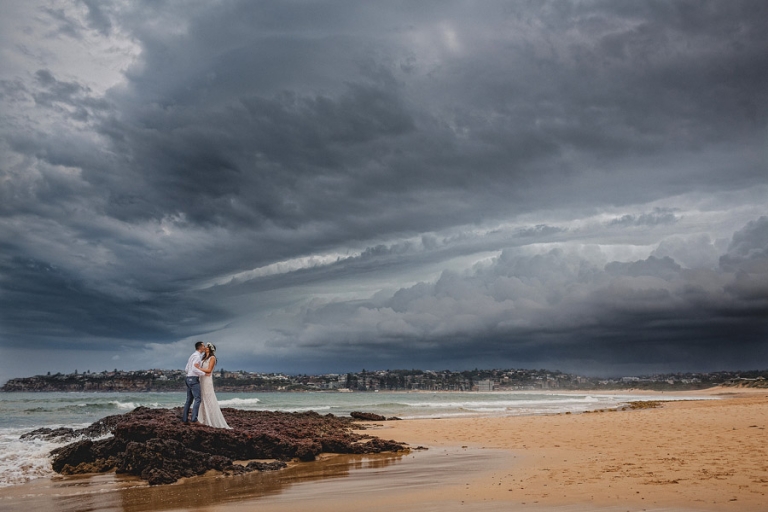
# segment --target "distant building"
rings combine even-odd
[[[493,391],[494,387],[494,383],[492,380],[488,379],[482,379],[484,380],[479,380],[477,383],[477,391],[482,392],[488,392]]]

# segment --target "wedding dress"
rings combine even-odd
[[[201,404],[199,409],[198,420],[200,423],[217,428],[223,428],[230,429],[221,412],[213,387],[213,379],[212,374],[200,377],[201,399]],[[207,359],[202,365],[203,370],[208,370],[211,360]]]

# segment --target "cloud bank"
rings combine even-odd
[[[110,365],[116,355],[128,366],[177,366],[192,339],[209,338],[250,370],[337,371],[377,366],[553,365],[576,371],[710,369],[766,363],[766,236],[768,89],[768,8],[757,2],[442,2],[438,4],[317,2],[252,3],[38,2],[3,5],[0,70],[0,344],[25,359],[51,354],[16,371],[69,370],[72,364]]]

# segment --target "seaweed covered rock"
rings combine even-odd
[[[83,439],[52,451],[52,468],[57,472],[64,474],[73,474],[103,472],[116,467],[120,460],[127,444],[124,440],[112,437],[104,440],[94,441],[87,439]]]
[[[39,439],[49,441],[57,441],[62,442],[85,438],[91,438],[103,436],[110,433],[115,427],[123,415],[114,415],[103,418],[84,428],[80,429],[75,429],[63,427],[53,429],[45,427],[28,432],[20,436],[20,440],[26,440]]]
[[[99,472],[112,470],[138,476],[154,485],[174,482],[180,478],[200,475],[211,469],[232,475],[253,471],[268,471],[282,468],[288,460],[312,461],[322,452],[358,454],[408,450],[405,444],[354,433],[351,419],[329,415],[322,416],[314,412],[286,413],[263,411],[245,411],[228,408],[221,410],[232,430],[213,428],[198,424],[184,424],[179,420],[179,409],[152,409],[140,407],[129,413],[107,417],[84,429],[70,433],[34,431],[24,435],[31,437],[51,435],[79,440],[51,452],[53,470],[63,474]],[[252,460],[248,465],[234,464],[234,460]],[[92,440],[110,431],[114,437]]]
[[[351,417],[358,420],[371,421],[385,421],[387,417],[379,415],[372,413],[354,411],[350,413]]]

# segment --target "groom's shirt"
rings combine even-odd
[[[196,350],[190,357],[187,364],[185,369],[187,377],[196,377],[205,376],[205,372],[204,372],[195,366],[196,362],[198,365],[202,359],[202,354]]]

